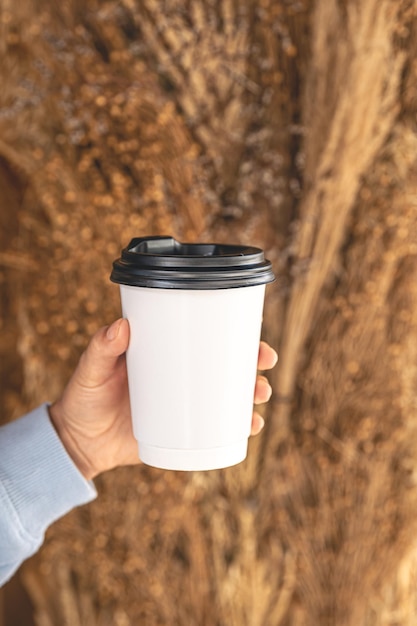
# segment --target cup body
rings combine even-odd
[[[246,456],[248,439],[250,434],[265,288],[265,284],[239,288],[210,290],[162,289],[120,285],[123,315],[129,320],[131,334],[127,357],[128,380],[134,433],[139,445],[139,456],[143,462],[160,468],[182,470],[204,470],[225,467],[241,462]]]
[[[120,285],[122,310],[130,325],[130,341],[127,353],[128,381],[134,434],[139,443],[139,457],[147,464],[166,469],[187,470],[208,470],[234,465],[246,458],[248,438],[250,434],[265,286],[274,280],[271,264],[260,249],[249,246],[199,243],[193,244],[181,243],[169,236],[133,238],[113,265],[111,280]]]

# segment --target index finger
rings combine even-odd
[[[267,370],[273,368],[276,364],[278,360],[278,356],[275,350],[265,342],[261,340],[260,344],[258,358],[258,370]]]

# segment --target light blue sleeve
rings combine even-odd
[[[0,428],[0,586],[8,580],[24,560],[36,552],[43,543],[45,531],[49,525],[75,507],[93,500],[97,495],[93,483],[85,479],[68,455],[49,418],[47,405],[43,405],[28,414]]]

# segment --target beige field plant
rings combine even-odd
[[[166,472],[144,466],[116,470],[97,479],[98,499],[63,518],[49,530],[43,550],[23,566],[14,582],[33,604],[33,616],[3,626],[241,626],[416,626],[417,616],[417,11],[413,0],[66,0],[0,0],[0,401],[3,422],[59,394],[94,330],[119,315],[118,289],[108,281],[111,264],[132,236],[169,233],[184,241],[246,242],[266,249],[278,279],[267,291],[263,337],[279,350],[280,362],[270,377],[275,393],[266,409],[264,433],[251,441],[248,460],[235,468],[205,473]],[[16,616],[19,606],[12,607],[7,585],[2,600]]]

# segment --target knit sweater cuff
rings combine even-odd
[[[97,496],[93,483],[85,479],[67,453],[50,420],[46,403],[26,415],[2,427],[0,439],[0,480],[19,518],[21,525],[30,536],[37,537],[43,533],[49,525],[75,507],[91,501]]]

